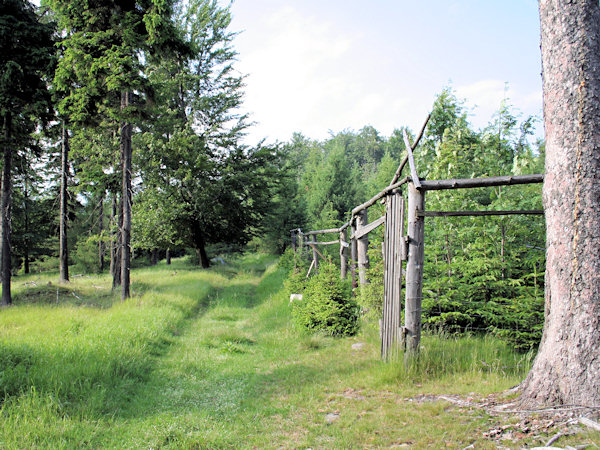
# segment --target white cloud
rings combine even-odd
[[[511,84],[506,92],[504,80],[486,78],[484,67],[476,66],[466,69],[461,65],[445,67],[448,61],[439,54],[439,47],[433,47],[433,52],[410,52],[417,43],[427,39],[418,37],[426,30],[418,28],[410,35],[380,35],[375,23],[333,16],[288,0],[263,0],[262,7],[250,8],[240,2],[233,5],[234,21],[231,28],[246,29],[233,43],[239,52],[238,70],[247,75],[245,109],[258,124],[250,130],[248,142],[253,143],[261,139],[286,141],[296,130],[314,139],[326,139],[331,131],[335,133],[348,128],[357,130],[366,125],[372,125],[383,135],[390,135],[394,128],[405,125],[415,130],[419,129],[435,98],[447,83],[448,77],[455,78],[458,98],[465,98],[474,111],[470,118],[475,127],[485,127],[506,95],[513,106],[527,115],[540,113],[541,97],[538,84]],[[239,4],[239,10],[241,27],[236,24],[236,8]],[[479,76],[480,81],[468,82]]]
[[[304,15],[293,7],[284,6],[261,20],[251,31],[247,31],[239,38],[247,38],[248,46],[241,39],[239,70],[248,74],[245,106],[259,122],[251,132],[250,141],[266,136],[270,140],[287,140],[295,130],[314,138],[322,139],[327,137],[330,130],[335,132],[348,128],[356,129],[371,123],[383,132],[391,133],[393,126],[386,130],[381,129],[379,118],[391,107],[401,107],[407,103],[371,80],[368,73],[371,55],[364,51],[361,59],[357,59],[357,49],[361,44],[361,34],[344,30],[332,23],[313,16]],[[388,114],[389,122],[398,124],[398,113]],[[260,42],[259,46],[250,44]]]

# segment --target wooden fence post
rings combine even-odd
[[[313,234],[312,237],[311,241],[314,245],[311,245],[313,258],[314,263],[314,267],[315,273],[317,273],[318,265],[318,255],[316,245],[317,240],[317,236]]]
[[[357,240],[357,253],[358,263],[359,281],[361,286],[368,283],[367,274],[367,270],[369,266],[369,262],[367,253],[369,241],[368,234],[366,234]],[[365,208],[357,215],[357,229],[359,232],[361,228],[366,226],[368,223],[367,209]]]
[[[346,237],[347,233],[346,229],[340,231],[339,235],[340,245],[340,275],[342,280],[346,278],[347,273],[348,259],[348,245]]]
[[[353,289],[358,287],[356,274],[357,270],[357,239],[354,237],[357,229],[356,224],[356,219],[352,217],[351,222],[351,237],[350,252],[351,266],[352,285]]]
[[[408,185],[408,225],[407,229],[408,243],[408,258],[406,272],[405,327],[406,357],[418,353],[421,334],[421,310],[424,255],[424,217],[419,217],[418,213],[424,211],[425,201],[424,192],[419,191],[411,181]]]

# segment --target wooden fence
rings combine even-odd
[[[381,357],[386,360],[395,358],[403,352],[407,357],[419,351],[421,333],[421,310],[424,257],[425,217],[512,215],[517,214],[538,215],[543,214],[543,210],[471,211],[425,211],[425,199],[427,191],[539,183],[543,182],[543,174],[426,181],[419,178],[413,155],[429,120],[428,116],[415,142],[411,145],[405,132],[404,137],[407,153],[388,186],[369,200],[353,209],[350,220],[339,228],[311,231],[304,233],[299,229],[292,230],[292,245],[295,249],[308,245],[312,250],[312,260],[310,271],[317,270],[319,256],[323,257],[317,247],[321,245],[340,245],[340,277],[346,278],[349,266],[354,287],[368,283],[366,272],[369,264],[367,254],[368,234],[381,225],[385,226],[383,249],[384,265],[384,289],[383,310],[380,329],[381,339]],[[386,208],[385,215],[369,223],[367,209],[379,201],[385,202]],[[339,233],[339,240],[324,242],[316,240],[319,234]],[[402,312],[402,290],[405,286],[404,326],[401,322]],[[400,175],[408,163],[410,175],[399,181]],[[346,234],[350,230],[350,243]]]

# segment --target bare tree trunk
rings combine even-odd
[[[30,230],[29,191],[28,181],[25,177],[24,204],[24,212],[25,210],[24,225],[25,236],[24,243],[24,253],[23,257],[24,271],[25,275],[30,273],[30,252],[31,242],[29,236]]]
[[[206,245],[203,233],[200,226],[199,222],[194,222],[192,225],[192,233],[198,260],[203,268],[208,268],[210,265],[210,261],[208,258],[205,248]]]
[[[2,295],[0,305],[5,306],[12,304],[11,287],[11,218],[12,196],[11,174],[12,152],[10,147],[11,129],[11,117],[10,113],[5,113],[4,118],[4,138],[3,161],[1,184],[1,218],[0,241],[1,251],[2,291]]]
[[[60,267],[59,282],[69,282],[68,261],[68,245],[67,240],[68,214],[67,183],[69,143],[68,131],[63,122],[62,130],[61,172],[60,203],[60,220],[59,243],[59,265]]]
[[[506,276],[505,261],[505,257],[506,235],[506,227],[504,221],[500,221],[501,231],[501,261],[502,265],[501,270],[501,278],[504,280]]]
[[[546,170],[543,195],[547,226],[545,324],[540,348],[529,375],[523,383],[521,402],[526,406],[556,404],[600,405],[600,345],[600,207],[600,63],[600,7],[597,0],[580,0],[576,2],[566,2],[559,0],[540,0],[542,62],[543,66],[544,113],[546,137]]]
[[[121,284],[121,241],[122,215],[122,203],[120,199],[118,202],[115,194],[112,201],[112,213],[113,221],[116,221],[116,230],[113,239],[113,244],[111,255],[111,271],[113,278],[113,283],[112,288],[115,289]]]
[[[102,191],[100,196],[99,205],[99,240],[98,247],[99,265],[99,271],[103,273],[105,264],[104,259],[105,248],[104,241],[104,209],[105,191]]]
[[[132,148],[131,144],[132,134],[132,125],[126,121],[121,124],[121,131],[120,142],[122,158],[122,205],[123,217],[121,251],[121,301],[130,297],[130,270],[131,250],[130,246],[131,228],[131,213],[132,197],[131,192]],[[121,108],[122,110],[129,106],[130,102],[130,94],[127,90],[121,93]]]

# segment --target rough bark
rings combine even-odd
[[[522,403],[527,406],[557,404],[600,405],[600,346],[600,207],[600,82],[600,8],[597,0],[580,0],[576,2],[566,2],[558,0],[540,0],[540,6],[544,101],[544,116],[546,136],[546,170],[543,197],[547,225],[545,323],[542,341],[531,371],[522,385]]]
[[[408,255],[406,267],[405,310],[405,341],[406,349],[405,358],[409,358],[417,354],[420,348],[422,313],[422,299],[424,252],[424,218],[419,216],[418,211],[425,210],[425,193],[417,189],[411,181],[408,186],[407,228],[408,244]]]
[[[130,246],[131,232],[131,210],[132,198],[131,193],[132,147],[131,143],[132,133],[132,125],[125,121],[121,124],[120,147],[122,158],[122,212],[123,220],[121,232],[121,301],[130,297],[130,270],[131,250]],[[126,91],[121,93],[121,108],[122,110],[128,107],[130,102],[130,93]]]
[[[6,113],[3,120],[4,134],[3,163],[1,179],[1,196],[0,205],[1,209],[0,244],[0,257],[2,277],[2,295],[0,305],[5,306],[12,304],[11,287],[11,217],[12,195],[11,171],[12,159],[12,151],[10,146],[11,130],[11,118],[10,113]]]
[[[67,237],[68,217],[67,184],[69,141],[68,131],[65,127],[63,122],[62,131],[61,169],[60,204],[59,259],[59,282],[69,282],[68,259],[68,250]]]

